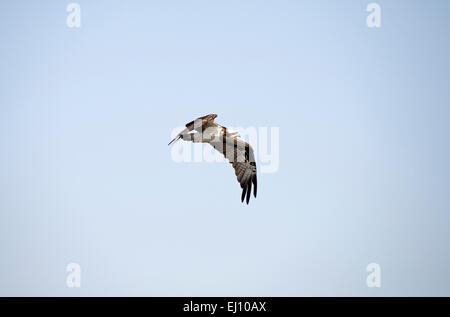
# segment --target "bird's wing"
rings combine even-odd
[[[253,186],[253,192],[255,199],[257,195],[257,171],[253,148],[246,142],[235,137],[231,137],[224,135],[219,141],[219,137],[210,143],[215,149],[223,154],[230,162],[235,170],[235,173],[242,189],[241,201],[243,202],[245,197],[248,205],[249,202]]]
[[[200,117],[186,124],[186,128],[175,137],[168,145],[169,145],[178,140],[181,136],[194,130],[194,129],[199,130],[201,131],[201,127],[205,127],[209,125],[214,124],[213,121],[217,116],[210,114],[212,115],[208,115]]]

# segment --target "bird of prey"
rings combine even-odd
[[[235,173],[242,189],[241,202],[245,199],[247,204],[249,203],[253,184],[253,194],[256,199],[257,193],[257,171],[253,148],[246,142],[240,139],[239,133],[230,130],[214,122],[214,119],[218,116],[215,114],[210,114],[199,118],[186,124],[186,128],[175,137],[168,145],[180,139],[187,141],[191,141],[195,143],[208,143],[221,153],[228,159],[235,171]]]

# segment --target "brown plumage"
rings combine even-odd
[[[235,174],[242,189],[241,200],[243,202],[245,198],[247,205],[249,202],[253,187],[253,194],[256,199],[257,193],[257,171],[253,148],[246,142],[238,138],[239,136],[237,132],[231,132],[226,128],[214,122],[214,119],[218,116],[215,114],[211,114],[196,119],[186,124],[186,128],[175,137],[169,144],[169,145],[181,138],[186,141],[209,143],[215,149],[224,155],[225,158],[229,160],[235,170]],[[194,130],[199,133],[188,133]]]

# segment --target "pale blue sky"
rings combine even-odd
[[[450,1],[378,1],[382,9],[382,28],[367,28],[365,6],[371,1],[109,1],[77,1],[81,6],[81,29],[66,27],[67,1],[3,1],[0,5],[0,149],[0,295],[74,296],[78,295],[213,296],[335,296],[450,295],[450,232],[450,170],[449,166],[450,104]],[[258,198],[243,206],[240,202],[240,190],[230,164],[173,163],[168,146],[171,129],[206,113],[218,113],[218,122],[228,126],[275,126],[280,128],[280,167],[277,173],[259,175]],[[72,290],[66,286],[66,265],[72,261],[81,264],[82,288]],[[372,262],[381,264],[382,288],[366,288],[366,265]]]

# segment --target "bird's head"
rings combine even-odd
[[[217,114],[210,114],[210,115],[214,121],[215,118],[217,118]]]

